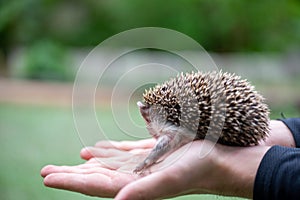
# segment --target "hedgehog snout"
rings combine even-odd
[[[139,108],[140,112],[142,116],[148,125],[151,121],[149,116],[149,112],[150,106],[147,104],[143,104],[140,100],[139,102],[138,100],[137,105]]]

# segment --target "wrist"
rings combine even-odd
[[[218,164],[223,167],[225,176],[228,181],[225,181],[224,184],[225,191],[230,195],[249,198],[252,198],[255,179],[259,166],[266,152],[271,148],[267,146],[260,147],[262,146],[255,146],[253,147],[241,147],[233,148],[223,153],[223,157],[227,158],[223,162]]]
[[[209,178],[199,181],[198,188],[202,188],[197,193],[208,193],[227,196],[234,196],[239,197],[252,198],[253,194],[254,183],[257,171],[259,167],[261,161],[263,157],[270,147],[266,146],[242,147],[230,147],[217,144],[214,151],[210,156],[211,164],[209,174],[208,173]]]
[[[277,120],[271,120],[270,123],[270,131],[268,137],[263,141],[261,141],[260,145],[272,146],[277,145],[281,146],[294,147],[296,146],[294,138],[288,127],[281,121]]]

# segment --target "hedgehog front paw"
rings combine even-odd
[[[136,166],[136,167],[133,171],[133,173],[138,174],[145,174],[145,172],[150,166],[154,164],[155,163],[150,161],[152,160],[147,159],[143,161],[143,162]]]
[[[144,167],[140,165],[138,165],[133,171],[134,174],[142,174],[143,172]]]

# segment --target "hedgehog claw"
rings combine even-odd
[[[134,175],[135,174],[141,175],[144,174],[144,171],[146,167],[144,163],[144,162],[140,164],[133,170]]]

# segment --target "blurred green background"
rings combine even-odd
[[[8,1],[0,1],[0,149],[0,199],[10,200],[27,199],[97,199],[72,192],[56,190],[44,187],[39,172],[45,164],[74,165],[82,162],[78,155],[82,145],[76,133],[74,125],[71,106],[72,86],[75,75],[80,63],[90,50],[102,41],[115,34],[133,28],[150,26],[170,28],[188,35],[200,43],[210,54],[220,69],[236,73],[248,79],[265,96],[270,107],[272,119],[280,118],[282,112],[287,117],[300,117],[300,105],[300,2],[296,0],[259,1],[225,0],[172,0],[160,1],[130,0],[126,1],[116,0],[71,0],[12,0]],[[211,195],[182,197],[177,199],[222,199],[224,198]],[[116,125],[107,120],[106,125],[112,129],[112,134],[117,134]],[[108,113],[100,113],[104,119]],[[100,103],[99,107],[107,108]]]

